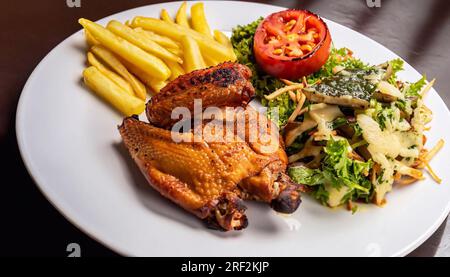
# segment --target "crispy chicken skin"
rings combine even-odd
[[[266,166],[259,174],[244,179],[239,185],[243,191],[245,191],[248,198],[270,203],[273,209],[282,213],[293,213],[297,209],[301,202],[300,191],[301,188],[291,181],[289,177],[285,174],[288,162],[288,158],[284,149],[284,145],[282,139],[278,136],[279,131],[276,125],[264,115],[249,106],[248,106],[245,111],[237,116],[237,118],[244,117],[245,123],[245,137],[242,137],[256,153],[271,157],[274,160]],[[256,141],[250,132],[256,130]]]
[[[214,67],[195,71],[180,77],[170,83],[149,101],[146,111],[150,124],[141,122],[135,118],[126,118],[119,129],[126,147],[137,164],[152,186],[164,196],[205,221],[212,227],[223,230],[239,230],[245,228],[248,224],[242,199],[256,200],[269,203],[274,210],[283,213],[293,213],[301,202],[300,193],[303,188],[292,182],[285,173],[288,161],[278,128],[264,115],[247,105],[255,93],[250,81],[251,71],[245,66],[233,63],[225,63]],[[179,107],[186,107],[193,117],[195,99],[202,100],[203,109],[210,107],[222,108],[222,115],[203,120],[191,130],[186,130],[182,133],[167,130],[181,119],[171,119],[172,109]],[[223,140],[208,140],[205,134],[213,130],[214,135],[219,134]],[[231,107],[239,107],[231,110],[231,115],[223,113]],[[199,141],[197,136],[200,130],[202,135]]]
[[[119,129],[125,145],[142,172],[153,187],[163,195],[200,218],[208,222],[211,226],[226,230],[238,230],[247,227],[247,219],[244,213],[245,207],[238,196],[239,192],[237,185],[244,179],[257,174],[273,161],[273,158],[255,153],[243,140],[236,136],[225,142],[216,142],[194,141],[192,133],[181,134],[158,128],[133,118],[126,118]],[[173,141],[177,136],[181,136],[186,141],[180,142]]]
[[[256,153],[270,157],[273,161],[257,174],[244,179],[239,185],[242,193],[240,197],[270,203],[275,210],[285,213],[293,213],[298,207],[301,202],[299,187],[293,183],[285,173],[288,161],[282,140],[278,139],[279,130],[268,118],[247,105],[254,93],[254,89],[249,80],[251,76],[251,70],[243,65],[228,62],[208,69],[198,70],[182,76],[170,83],[147,104],[147,117],[152,124],[164,128],[169,128],[179,120],[170,118],[172,109],[176,107],[187,107],[192,115],[194,111],[194,99],[201,99],[203,109],[210,107],[222,107],[224,116],[226,107],[242,107],[246,109],[235,109],[232,117],[237,135],[241,137]],[[217,120],[220,126],[226,120],[231,120],[227,115]],[[243,130],[236,123],[245,121]],[[206,119],[203,124],[207,123]],[[267,139],[268,135],[271,139]]]
[[[192,112],[194,108],[194,99],[202,99],[203,108],[210,106],[221,107],[225,106],[230,107],[235,107],[245,105],[254,97],[254,89],[249,80],[252,74],[249,68],[240,64],[227,62],[217,66],[199,70],[180,76],[165,87],[148,102],[146,112],[150,123],[161,128],[169,128],[179,119],[171,119],[172,112],[175,108],[182,107],[186,107]]]

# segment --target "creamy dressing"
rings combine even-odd
[[[373,183],[375,192],[375,201],[377,205],[382,205],[384,201],[386,193],[392,190],[392,185],[394,181],[394,163],[388,159],[385,155],[377,151],[373,145],[369,145],[368,150],[371,155],[373,160],[380,165],[382,171],[381,172],[381,177],[373,179]]]
[[[385,109],[381,112],[385,119],[382,128],[375,118],[376,109],[368,109],[356,117],[358,124],[362,130],[362,136],[368,144],[367,148],[372,157],[373,161],[379,165],[381,169],[376,178],[372,178],[375,192],[374,199],[377,205],[383,205],[386,193],[392,190],[395,172],[415,177],[421,177],[421,172],[410,167],[414,161],[418,158],[423,147],[422,139],[425,124],[431,120],[431,111],[423,105],[422,99],[418,99],[417,108],[413,110],[409,107],[413,116],[410,123],[402,117],[400,109],[392,102],[390,109]],[[338,137],[333,135],[333,128],[331,123],[337,118],[345,116],[337,105],[320,104],[311,105],[309,113],[305,115],[304,122],[295,129],[296,137],[287,138],[287,145],[291,144],[300,134],[317,126],[317,132],[307,142],[304,148],[298,153],[288,158],[292,162],[310,156],[318,157],[321,152],[323,146],[314,146],[312,142],[321,140],[338,139]],[[324,187],[329,195],[327,204],[331,207],[335,207],[341,205],[342,200],[349,191],[349,187],[343,186],[339,189],[325,183]],[[385,82],[378,85],[378,89],[383,93],[403,99],[403,95],[397,88]],[[400,161],[396,160],[400,157]]]
[[[402,92],[400,92],[400,90],[391,84],[385,81],[379,81],[377,89],[383,94],[393,96],[399,99],[404,99],[404,96]]]
[[[312,138],[309,138],[305,145],[300,152],[297,153],[288,157],[289,164],[305,158],[308,157],[313,157],[316,159],[318,158],[323,148],[323,146],[319,146],[313,145],[312,140]]]
[[[294,143],[295,139],[303,133],[317,126],[317,122],[308,115],[310,114],[306,114],[304,118],[304,121],[297,127],[288,132],[286,136],[286,145],[289,146],[293,143]]]
[[[296,138],[304,132],[313,128],[317,126],[317,131],[314,136],[315,140],[326,140],[330,138],[333,130],[332,125],[332,121],[339,117],[344,116],[339,107],[335,105],[330,105],[321,103],[319,104],[315,104],[310,106],[310,110],[305,116],[304,120],[301,125],[291,130],[286,136],[286,145],[289,146],[294,142]]]
[[[328,193],[328,199],[327,204],[331,207],[336,207],[340,205],[345,195],[349,192],[349,188],[345,186],[342,186],[338,189],[329,184],[324,184],[325,189]]]
[[[372,180],[375,190],[375,202],[379,205],[383,203],[386,193],[391,191],[394,180],[394,173],[398,172],[404,175],[415,175],[414,177],[421,176],[421,172],[410,167],[415,159],[419,157],[420,151],[423,147],[422,139],[425,124],[430,120],[431,116],[429,110],[423,106],[422,100],[418,99],[417,107],[414,111],[414,116],[410,124],[405,120],[401,118],[399,109],[392,105],[392,115],[390,119],[385,122],[385,129],[381,130],[380,126],[370,115],[370,111],[365,114],[358,114],[357,121],[362,130],[363,138],[369,143],[368,150],[371,155],[373,160],[380,165],[381,171],[377,177]],[[399,156],[402,157],[401,161],[396,160]]]
[[[311,106],[311,111],[310,109],[309,115],[317,124],[317,131],[314,135],[315,140],[328,140],[332,135],[333,128],[331,122],[335,119],[339,117],[343,117],[344,116],[338,106],[334,105],[329,105],[322,103],[320,104],[316,104]]]

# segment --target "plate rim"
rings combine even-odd
[[[31,158],[26,152],[23,124],[24,124],[24,104],[28,94],[26,93],[30,88],[32,82],[46,61],[53,52],[67,41],[80,34],[83,29],[80,29],[64,39],[50,50],[40,61],[29,76],[21,91],[16,110],[15,124],[16,138],[21,158],[28,173],[40,192],[45,198],[66,220],[93,240],[114,252],[122,256],[135,256],[113,241],[109,241],[100,234],[95,234],[94,228],[80,218],[76,218],[76,212],[74,212],[65,204],[63,200],[54,196],[51,189],[42,184],[44,183],[39,175],[38,171],[34,166]],[[413,251],[421,245],[434,234],[450,213],[450,200],[445,209],[434,223],[428,227],[427,231],[425,232],[414,241],[391,255],[395,257],[405,256]],[[105,20],[107,18],[124,13],[128,13],[147,7],[169,3],[172,4],[181,3],[184,1],[177,1],[173,2],[163,2],[145,5],[117,12],[101,18],[94,22]],[[322,17],[326,20],[360,34],[373,43],[380,45],[409,64],[405,59],[390,49],[370,37],[351,28],[332,20]],[[280,9],[291,9],[286,7],[249,1],[236,1],[211,1],[216,3],[220,2],[223,4],[243,4],[258,5]],[[444,104],[450,119],[450,112],[448,107],[437,92],[439,99]],[[194,2],[210,2],[209,1],[191,1]],[[410,66],[417,71],[412,65]]]

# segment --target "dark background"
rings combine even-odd
[[[81,0],[81,8],[69,8],[66,4],[66,0],[43,0],[35,1],[15,0],[1,3],[0,14],[0,111],[1,170],[2,178],[0,189],[1,220],[0,227],[0,256],[67,256],[66,247],[71,241],[81,245],[82,256],[114,256],[115,254],[88,237],[71,224],[51,206],[39,191],[23,166],[17,145],[14,127],[16,106],[23,86],[34,68],[49,51],[64,39],[80,29],[76,19],[83,17],[96,20],[127,9],[164,1],[136,0]],[[303,1],[284,0],[282,1],[254,1],[288,7],[309,9],[327,18],[363,33],[384,45],[398,54],[419,71],[438,79],[435,87],[446,103],[450,105],[450,83],[448,75],[450,71],[450,0],[381,0],[381,8],[369,8],[364,0],[308,0]],[[435,234],[410,256],[450,256],[450,226],[446,228],[446,221]]]

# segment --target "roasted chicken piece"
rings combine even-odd
[[[273,209],[282,213],[293,213],[298,207],[301,202],[300,191],[303,189],[296,184],[295,185],[285,173],[287,167],[288,161],[283,142],[279,135],[279,131],[276,125],[264,115],[260,113],[253,108],[249,106],[242,112],[236,112],[235,125],[236,134],[240,136],[256,153],[270,157],[272,160],[259,174],[244,179],[239,185],[247,198],[270,203]],[[240,122],[244,122],[243,129],[238,126]],[[245,130],[241,133],[239,130]]]
[[[153,187],[163,195],[210,224],[211,226],[220,228],[224,230],[239,230],[247,226],[247,219],[244,213],[246,209],[238,195],[242,195],[237,185],[243,180],[249,177],[258,174],[274,161],[277,157],[261,155],[252,150],[245,141],[238,136],[228,136],[226,141],[220,142],[207,142],[203,140],[194,140],[194,133],[176,133],[156,127],[133,118],[126,118],[119,129],[125,145],[142,172]]]
[[[301,202],[300,193],[303,188],[292,182],[285,173],[288,161],[277,127],[263,115],[247,105],[255,93],[250,81],[251,71],[245,66],[232,63],[225,63],[218,66],[192,72],[178,78],[170,83],[147,103],[147,114],[150,124],[141,122],[134,118],[126,118],[119,129],[125,144],[141,170],[155,189],[165,196],[210,224],[223,230],[238,230],[247,227],[247,219],[244,213],[245,209],[241,199],[250,199],[270,203],[274,210],[284,213],[293,213]],[[221,114],[208,119],[201,115],[199,123],[182,132],[167,130],[182,119],[171,119],[172,110],[178,107],[187,108],[191,116],[190,121],[206,108],[217,107]],[[196,99],[202,100],[203,109],[195,112],[194,103]]]
[[[150,123],[156,126],[164,128],[169,128],[180,119],[171,119],[172,112],[175,108],[186,107],[192,112],[194,111],[194,99],[201,99],[203,108],[210,106],[219,107],[234,107],[247,105],[254,96],[254,89],[249,80],[251,76],[251,70],[247,67],[243,65],[235,63],[227,62],[214,67],[198,70],[192,72],[181,76],[171,82],[165,87],[148,102],[146,112]]]
[[[289,179],[285,173],[288,161],[282,141],[278,139],[279,129],[265,116],[250,107],[243,109],[231,109],[232,116],[225,115],[230,107],[246,107],[255,90],[249,81],[251,77],[251,70],[246,66],[234,63],[225,63],[218,66],[192,72],[182,76],[170,83],[158,94],[153,97],[147,105],[147,115],[150,122],[155,125],[165,128],[171,128],[179,119],[171,119],[171,111],[176,107],[186,107],[194,119],[194,100],[200,99],[203,109],[211,107],[222,107],[222,113],[219,117],[216,113],[214,117],[218,127],[226,125],[223,121],[233,121],[235,135],[240,136],[256,153],[264,155],[273,159],[259,174],[244,179],[239,185],[242,190],[242,197],[270,203],[275,210],[285,213],[292,213],[297,209],[300,203],[300,188]],[[208,120],[202,117],[202,124],[207,124]]]

